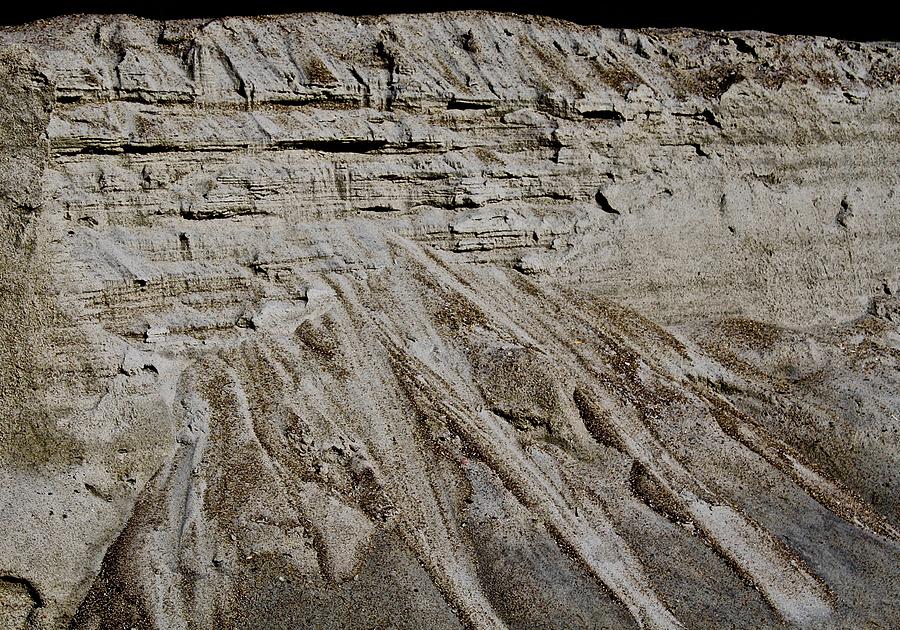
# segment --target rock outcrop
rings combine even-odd
[[[611,30],[511,14],[459,13],[359,18],[326,15],[157,22],[128,17],[71,16],[0,31],[0,571],[0,626],[12,628],[527,628],[896,627],[900,622],[900,116],[900,50],[895,46],[765,34]]]

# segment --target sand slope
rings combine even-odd
[[[540,18],[461,13],[363,18],[322,15],[161,23],[125,17],[70,17],[0,31],[0,334],[0,626],[14,628],[550,628],[891,627],[900,624],[900,328],[900,48],[759,34],[603,30]]]

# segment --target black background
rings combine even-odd
[[[900,41],[900,20],[893,14],[900,8],[892,3],[833,3],[747,2],[723,0],[716,3],[682,2],[655,3],[636,0],[620,0],[613,2],[554,0],[541,2],[529,1],[425,1],[387,0],[379,2],[351,2],[340,0],[289,1],[246,0],[242,2],[150,1],[131,2],[94,0],[51,3],[47,2],[6,0],[4,9],[0,9],[0,22],[9,25],[57,15],[76,13],[126,13],[160,19],[320,11],[327,11],[352,15],[476,9],[547,15],[580,23],[614,27],[690,27],[708,30],[760,30],[785,34],[817,34],[862,41]]]

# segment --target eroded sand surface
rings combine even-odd
[[[554,628],[897,627],[900,623],[900,301],[900,48],[758,34],[603,30],[538,18],[464,13],[363,19],[323,15],[162,23],[122,17],[73,17],[0,31],[0,538],[0,625],[4,628]]]

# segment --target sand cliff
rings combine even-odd
[[[612,30],[512,15],[463,13],[362,18],[316,15],[160,22],[124,17],[72,16],[0,31],[0,335],[0,625],[15,628],[359,628],[890,627],[900,624],[900,328],[900,49],[893,45],[749,33]]]

